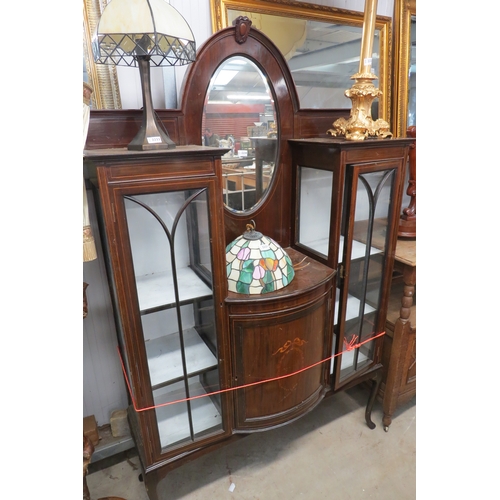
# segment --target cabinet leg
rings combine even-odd
[[[392,420],[392,413],[390,414],[388,414],[384,412],[382,421],[384,429],[387,432],[389,429],[390,424],[391,426]]]
[[[378,370],[375,374],[372,379],[372,387],[367,405],[365,412],[365,419],[367,424],[370,429],[375,429],[376,425],[371,419],[371,414],[374,403],[379,390],[380,384],[382,380],[382,370]]]
[[[150,500],[160,500],[158,492],[158,481],[154,472],[151,474],[142,474],[139,480],[144,482],[145,487],[147,493]]]

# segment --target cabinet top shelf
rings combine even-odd
[[[124,148],[89,149],[83,151],[83,160],[105,160],[140,157],[142,158],[149,157],[156,157],[164,155],[169,157],[176,156],[199,154],[217,156],[221,156],[231,150],[227,148],[220,148],[207,146],[191,145],[184,146],[178,146],[172,149],[163,150],[141,151],[135,151]]]
[[[228,302],[246,301],[250,299],[253,301],[266,301],[290,297],[301,294],[308,290],[312,289],[328,281],[335,275],[336,271],[328,266],[322,264],[292,248],[283,248],[288,254],[295,268],[295,276],[289,285],[279,290],[259,295],[252,295],[240,294],[233,292],[228,292]]]
[[[336,148],[346,149],[355,148],[371,148],[375,146],[385,147],[389,146],[400,146],[413,143],[416,139],[410,138],[375,139],[366,139],[363,141],[350,141],[340,137],[312,137],[314,138],[289,139],[289,143],[299,145],[303,144],[310,145],[329,145]]]

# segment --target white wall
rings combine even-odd
[[[89,198],[91,223],[98,246],[98,260],[83,264],[83,280],[89,284],[87,291],[89,310],[88,316],[83,321],[83,416],[94,415],[99,426],[109,423],[112,411],[126,408],[128,404],[127,392],[116,347],[117,339],[102,252],[100,245],[97,223],[92,201],[92,194],[88,193]],[[171,4],[182,14],[191,27],[198,48],[211,34],[210,0],[170,0]],[[117,67],[123,109],[139,109],[143,106],[138,69]],[[172,71],[168,68],[165,80],[161,69],[153,68],[151,72],[153,93],[153,105],[158,108],[165,108],[165,87],[173,78]],[[317,0],[303,2],[354,10],[362,12],[364,8],[364,0]],[[379,0],[377,14],[392,17],[394,0]],[[176,92],[178,96],[183,77],[187,67],[175,68]],[[170,101],[172,92],[167,92]],[[166,106],[172,108],[178,106]]]

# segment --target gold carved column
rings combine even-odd
[[[377,6],[377,0],[366,0],[362,35],[359,71],[350,78],[356,80],[351,89],[346,90],[345,95],[352,100],[350,119],[340,118],[333,123],[333,128],[326,132],[333,136],[345,136],[346,140],[361,141],[370,136],[381,138],[393,137],[388,124],[385,120],[379,119],[373,121],[371,114],[371,108],[373,100],[382,95],[382,91],[374,86],[373,81],[377,79],[376,75],[372,73],[372,62],[373,44]]]

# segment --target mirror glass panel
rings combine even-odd
[[[224,202],[227,208],[234,211],[248,211],[264,197],[272,182],[277,158],[277,138],[278,130],[273,96],[266,78],[257,66],[249,59],[242,56],[236,56],[225,60],[215,72],[210,82],[203,112],[202,125],[203,145],[231,149],[222,158]]]
[[[252,26],[266,34],[275,44],[286,59],[297,89],[301,108],[325,109],[334,108],[352,108],[352,102],[343,94],[354,85],[350,77],[358,72],[361,49],[362,26],[349,25],[298,18],[228,9],[228,26],[240,15],[247,15],[252,21]],[[372,63],[372,71],[380,80],[380,30],[376,29],[374,35]],[[372,118],[378,118],[378,108],[372,109]]]
[[[408,82],[408,107],[407,126],[416,126],[416,16],[411,16],[410,29],[410,56]]]

